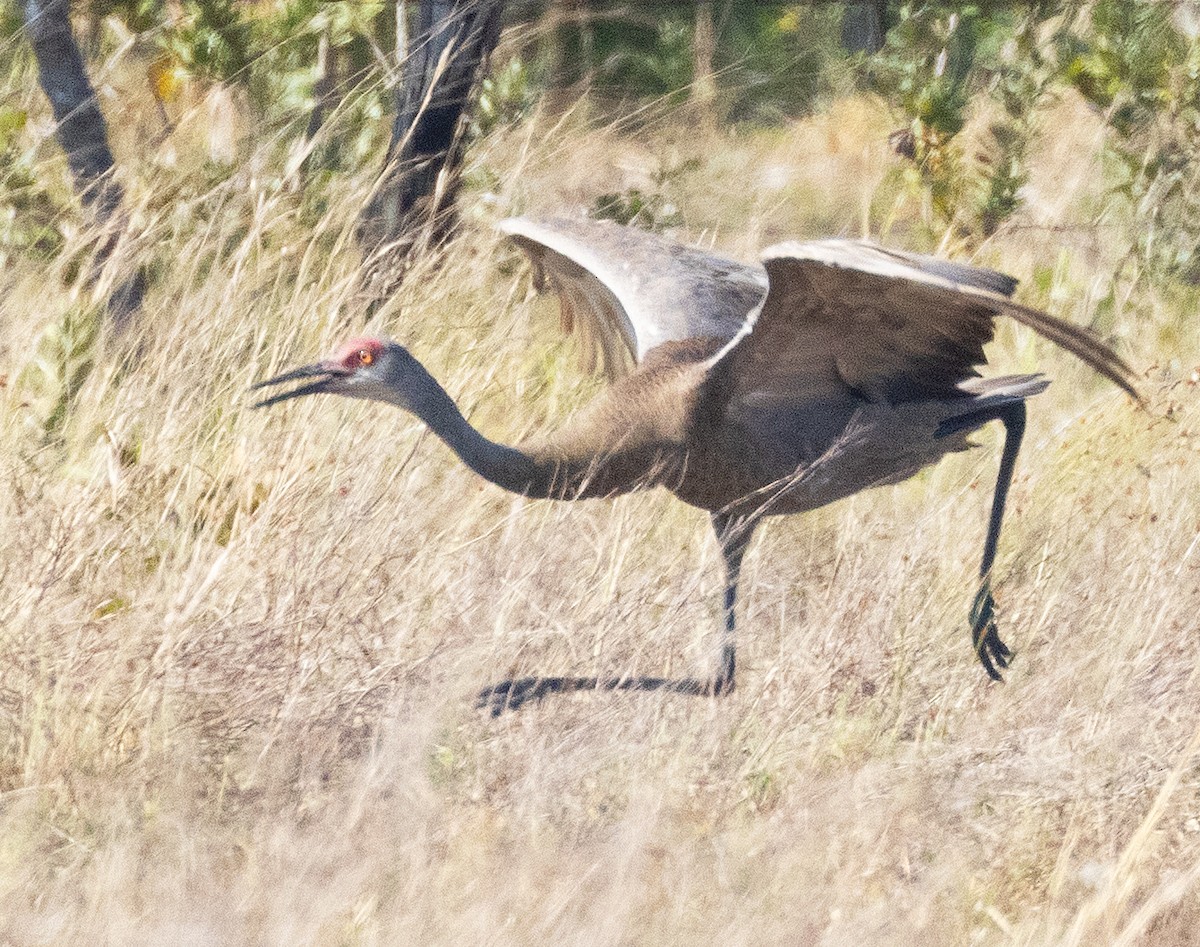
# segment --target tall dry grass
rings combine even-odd
[[[1199,919],[1200,487],[1194,315],[1167,293],[1144,292],[1118,312],[1115,334],[1146,375],[1150,409],[1141,412],[1051,347],[1005,328],[990,354],[999,370],[1045,369],[1059,381],[1034,403],[998,567],[1003,634],[1019,653],[1005,686],[989,685],[970,652],[965,624],[998,455],[998,438],[911,481],[764,528],[749,557],[742,601],[739,691],[722,701],[655,695],[575,695],[494,720],[471,709],[472,692],[491,680],[525,673],[689,673],[710,666],[720,573],[705,518],[660,493],[572,505],[522,501],[479,482],[410,419],[384,407],[313,398],[265,413],[248,410],[250,382],[322,352],[359,327],[350,226],[367,182],[343,181],[323,214],[304,210],[297,192],[274,182],[265,144],[224,184],[196,186],[197,167],[122,143],[143,258],[159,261],[137,339],[103,342],[64,423],[48,438],[39,400],[55,378],[30,368],[46,327],[83,303],[50,269],[19,265],[0,275],[0,373],[8,383],[0,426],[0,943],[563,944],[1192,944]],[[700,168],[669,184],[692,238],[749,258],[767,240],[880,227],[873,191],[887,170],[886,117],[871,104],[851,101],[780,133],[700,136],[663,118],[636,132],[535,123],[475,147],[471,161],[494,172],[496,193],[466,195],[467,232],[439,267],[419,271],[371,324],[406,341],[487,432],[509,439],[562,420],[593,391],[556,335],[554,304],[530,300],[515,257],[485,227],[504,212],[571,210],[606,191],[645,184],[662,165],[700,158]],[[1022,296],[1082,323],[1115,262],[1095,223],[1099,137],[1067,103],[1034,182],[1048,198],[978,256],[1023,276],[1051,263],[1051,290]],[[888,208],[901,241],[914,207]]]

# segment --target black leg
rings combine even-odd
[[[716,512],[710,516],[723,559],[725,584],[723,595],[723,622],[720,643],[720,665],[713,682],[713,693],[718,694],[732,691],[735,686],[736,662],[736,605],[737,589],[743,557],[756,525],[756,520]]]
[[[731,692],[734,688],[736,664],[735,637],[735,601],[741,562],[755,526],[754,520],[713,513],[712,521],[724,562],[723,626],[720,642],[720,664],[713,678],[612,677],[530,677],[509,679],[483,689],[477,694],[476,708],[487,708],[494,718],[509,710],[517,710],[525,704],[539,701],[550,695],[592,690],[659,691],[697,696],[715,696]]]
[[[980,570],[981,584],[970,613],[972,640],[975,652],[989,677],[997,681],[1002,680],[1001,670],[1007,668],[1012,652],[999,637],[995,615],[995,602],[991,589],[991,572],[996,554],[1007,497],[1026,424],[1026,408],[1024,402],[1018,402],[1002,408],[997,417],[1005,426],[1006,434]]]

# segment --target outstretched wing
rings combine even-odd
[[[580,332],[586,370],[602,368],[611,379],[619,378],[661,343],[698,337],[733,338],[765,294],[768,282],[763,270],[656,235],[610,222],[559,218],[540,220],[515,217],[498,225],[531,258],[539,291],[547,281],[559,295],[564,332]]]
[[[740,333],[710,361],[709,390],[722,404],[726,419],[741,426],[760,445],[804,430],[815,446],[838,430],[855,407],[866,402],[900,403],[965,397],[963,384],[978,375],[975,367],[985,363],[983,346],[993,338],[995,316],[1008,315],[1061,345],[1136,398],[1132,370],[1115,352],[1079,327],[1010,300],[1017,281],[997,272],[889,249],[853,239],[779,244],[764,251],[763,260],[770,281],[767,296]]]

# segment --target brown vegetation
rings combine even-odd
[[[366,185],[351,181],[314,221],[252,161],[229,183],[191,193],[196,168],[158,166],[148,153],[128,194],[146,241],[169,263],[147,297],[138,362],[103,353],[55,438],[44,439],[30,354],[48,319],[72,305],[54,270],[14,264],[0,276],[0,457],[0,943],[262,943],[1191,944],[1200,918],[1200,805],[1196,707],[1200,705],[1200,419],[1193,298],[1142,287],[1119,298],[1109,328],[1133,363],[1146,367],[1146,412],[1029,333],[1007,328],[988,353],[998,371],[1046,370],[1056,383],[1033,402],[997,572],[1005,639],[1018,651],[1007,685],[990,685],[969,652],[966,621],[1000,438],[907,482],[764,528],[744,579],[739,691],[719,701],[656,695],[576,695],[495,721],[470,709],[477,686],[498,677],[537,671],[668,674],[708,667],[719,574],[706,518],[659,493],[573,505],[520,501],[478,481],[412,421],[387,407],[317,399],[269,414],[247,411],[249,383],[326,350],[356,322],[349,230]],[[662,121],[639,133],[520,127],[477,145],[468,160],[498,182],[494,194],[469,191],[464,219],[476,221],[439,269],[413,275],[371,326],[411,344],[483,431],[514,440],[588,400],[552,304],[527,297],[524,271],[487,227],[499,214],[566,210],[696,157],[701,166],[665,182],[691,237],[747,258],[771,239],[869,231],[904,245],[920,201],[880,189],[891,156],[876,107],[845,100],[832,113],[779,132],[704,137]],[[1067,102],[1056,116],[1034,179],[1053,219],[1031,207],[972,257],[1027,279],[1017,297],[1085,325],[1115,266],[1098,215],[1097,139]],[[1053,144],[1062,135],[1082,144],[1064,156]]]

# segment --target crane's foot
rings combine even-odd
[[[720,696],[734,691],[733,678],[699,679],[691,678],[673,679],[657,677],[628,677],[610,678],[588,677],[527,677],[504,680],[483,689],[476,695],[476,709],[487,709],[492,717],[498,717],[507,711],[517,711],[527,703],[538,702],[552,694],[602,690],[649,691],[664,691],[694,696]]]
[[[995,602],[990,586],[990,580],[984,579],[973,603],[970,614],[973,648],[985,671],[993,681],[1003,681],[1000,670],[1008,668],[1013,653],[999,637],[995,614]]]

